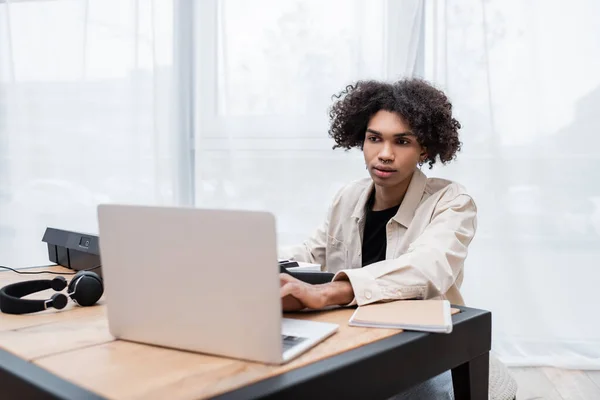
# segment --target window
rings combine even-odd
[[[333,142],[328,136],[328,108],[332,103],[332,96],[358,79],[393,79],[414,73],[420,44],[422,8],[421,2],[355,1],[288,1],[264,0],[248,1],[210,1],[198,3],[196,40],[195,143],[195,203],[201,206],[264,209],[274,212],[278,219],[281,242],[301,241],[322,221],[329,203],[340,186],[366,174],[360,151],[332,150]]]

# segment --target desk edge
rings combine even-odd
[[[358,372],[357,365],[365,361],[384,358],[390,355],[390,351],[397,350],[409,342],[428,342],[448,340],[449,335],[432,333],[409,331],[404,331],[397,334],[311,364],[257,382],[243,387],[222,393],[211,398],[215,400],[263,399],[286,399],[294,389],[301,392],[300,397],[311,397],[316,393],[328,396],[350,398],[359,396],[360,388],[355,385],[328,387],[321,379],[326,380],[330,376],[336,374],[350,382],[357,382],[366,377]],[[469,346],[469,355],[458,361],[453,362],[443,361],[438,364],[447,364],[448,369],[428,364],[426,369],[434,373],[416,372],[413,385],[423,381],[422,376],[427,374],[431,377],[456,367],[491,350],[491,311],[452,305],[462,311],[452,317],[457,330],[475,329],[478,333],[473,335],[474,339]],[[411,386],[403,387],[398,383],[398,390],[404,390]],[[398,392],[393,391],[384,397],[389,397]],[[462,341],[467,339],[462,338],[458,338],[454,340]],[[374,368],[372,373],[377,373],[378,368]],[[347,389],[350,393],[341,393]],[[374,395],[370,392],[364,395]]]
[[[100,400],[105,398],[95,393],[81,387],[62,378],[39,366],[15,355],[4,349],[0,348],[0,382],[2,382],[1,392],[11,395],[18,394],[20,398],[82,399]]]

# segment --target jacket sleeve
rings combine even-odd
[[[410,244],[406,252],[397,258],[373,263],[362,268],[341,270],[334,276],[334,280],[349,280],[353,288],[355,298],[349,305],[363,305],[376,302],[406,299],[425,299],[443,295],[454,283],[462,271],[470,243],[475,235],[477,224],[477,212],[475,204],[470,196],[461,194],[449,200],[441,200],[433,214],[430,222],[419,237]]]

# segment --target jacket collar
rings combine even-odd
[[[407,228],[410,224],[417,208],[419,205],[423,196],[427,182],[427,177],[420,169],[416,169],[414,173],[406,193],[397,213],[393,218],[397,222]]]
[[[422,199],[427,181],[427,177],[420,169],[416,169],[412,177],[406,193],[397,213],[392,219],[407,228],[410,224],[416,210]],[[374,189],[374,184],[372,179],[370,183],[363,191],[359,198],[352,214],[352,217],[360,220],[364,218],[365,212],[365,207],[370,195]]]

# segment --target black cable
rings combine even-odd
[[[14,272],[20,274],[41,274],[48,273],[46,274],[67,275],[75,275],[75,274],[80,271],[72,272],[59,272],[46,270],[40,271],[21,271],[8,267],[0,265],[0,268],[3,268]],[[83,271],[88,271],[96,269],[101,267],[101,265],[99,265],[94,267],[86,269],[83,269]]]

